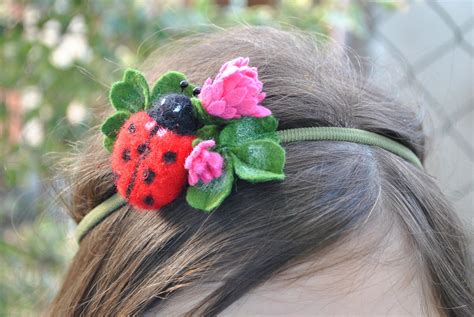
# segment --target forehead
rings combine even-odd
[[[398,230],[394,228],[385,238],[375,245],[367,240],[376,240],[381,236],[369,231],[355,239],[350,239],[321,256],[293,266],[245,295],[222,312],[219,316],[317,316],[347,315],[372,316],[419,316],[427,314],[426,299],[422,286],[423,270],[415,261]],[[222,284],[211,284],[199,285],[170,299],[164,307],[155,312],[168,316],[179,316],[191,310]],[[429,313],[435,316],[438,314],[433,307]],[[367,249],[369,243],[373,249]]]

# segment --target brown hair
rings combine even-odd
[[[141,315],[151,308],[158,308],[175,295],[200,283],[220,281],[219,286],[192,309],[192,313],[198,315],[216,315],[253,288],[285,269],[334,248],[341,242],[375,224],[380,225],[380,230],[399,228],[417,263],[425,274],[426,295],[446,316],[472,316],[473,298],[465,240],[458,220],[433,180],[425,171],[380,148],[345,142],[298,142],[284,145],[287,152],[286,181],[253,185],[238,181],[231,195],[214,213],[208,215],[190,208],[182,197],[158,212],[138,212],[127,206],[114,213],[90,232],[83,240],[61,288],[50,309],[51,315]],[[352,127],[382,134],[398,141],[410,148],[423,160],[425,140],[420,117],[356,72],[346,56],[336,57],[329,46],[318,45],[311,36],[265,27],[244,27],[183,39],[161,49],[149,58],[143,69],[151,82],[170,68],[185,73],[193,83],[200,83],[217,72],[224,62],[238,56],[250,56],[251,66],[257,66],[267,97],[264,103],[279,120],[279,129],[316,126]],[[115,192],[108,154],[102,147],[99,132],[95,132],[71,165],[71,215],[77,223],[94,207]],[[350,260],[356,253],[347,256],[342,260]]]

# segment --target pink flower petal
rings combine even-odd
[[[209,114],[225,119],[235,119],[244,116],[249,116],[262,117],[272,113],[264,107],[259,105],[265,99],[265,93],[262,92],[263,86],[262,82],[258,78],[258,72],[256,67],[249,67],[249,57],[239,57],[225,63],[221,68],[214,80],[207,79],[204,84],[201,93],[199,97],[202,102],[203,106]]]
[[[200,174],[200,179],[206,184],[210,182],[214,179],[213,175],[207,170],[204,171],[204,172]]]
[[[211,102],[212,101],[212,97],[213,91],[212,82],[211,78],[208,78],[203,85],[201,89],[201,91],[199,95],[199,98],[203,104],[206,104]]]
[[[231,66],[235,66],[239,67],[248,66],[249,60],[249,58],[237,57],[239,58],[236,58],[223,64],[220,69],[219,72],[220,73],[224,72],[227,68]]]
[[[220,68],[218,74],[224,73],[228,68],[228,67],[232,65],[233,60],[229,61],[223,64]]]
[[[208,162],[209,162],[209,161],[211,158],[211,152],[207,151],[202,151],[201,154],[201,160]]]
[[[208,113],[215,116],[221,116],[224,112],[226,107],[226,103],[224,101],[220,100],[216,101],[214,101],[206,107],[205,108]]]
[[[213,176],[214,178],[218,178],[222,176],[223,171],[222,167],[219,169],[214,169],[212,170]]]
[[[200,179],[205,185],[222,174],[223,158],[219,153],[207,151],[210,148],[216,145],[213,139],[203,141],[196,145],[190,155],[185,159],[185,168],[188,169],[188,182],[192,187],[199,182]]]
[[[242,76],[239,82],[237,87],[244,87],[248,88],[250,87],[254,87],[258,88],[258,86],[254,79],[250,78],[246,76]]]
[[[195,172],[190,170],[188,174],[188,181],[189,185],[194,186],[199,180],[199,179],[196,173]]]
[[[197,174],[201,174],[205,172],[207,167],[204,160],[203,162],[201,158],[199,160],[194,163],[193,167],[193,171]]]
[[[194,158],[193,156],[194,152],[190,152],[192,153],[185,159],[185,163],[184,165],[185,169],[190,170],[192,167],[192,163]]]
[[[232,66],[228,66],[226,70],[221,73],[219,73],[216,77],[216,79],[221,79],[225,80],[235,74],[240,74],[240,71],[238,67],[231,65]]]
[[[222,118],[225,119],[233,119],[240,118],[241,116],[238,112],[237,114],[237,109],[233,107],[229,106],[230,107],[227,107],[221,115]]]
[[[237,87],[244,77],[239,73],[234,73],[229,76],[225,78],[225,82],[223,94],[225,95],[229,93],[234,89]]]
[[[216,80],[213,85],[212,88],[213,89],[212,93],[212,97],[214,100],[222,98],[222,97],[224,90],[224,81],[222,80]]]
[[[248,67],[244,69],[243,68],[242,73],[243,75],[253,80],[258,80],[258,73],[256,68],[254,67],[250,68]]]
[[[247,57],[239,57],[233,60],[233,64],[239,67],[241,67],[248,66],[249,62],[249,58]]]
[[[228,105],[233,106],[240,104],[247,94],[247,89],[244,87],[240,88],[237,88],[225,95],[225,100]]]
[[[212,153],[215,154],[216,154],[213,159],[210,163],[211,167],[211,172],[215,178],[219,177],[222,175],[223,163],[223,157],[217,153]]]
[[[216,143],[215,142],[213,139],[208,139],[210,140],[206,140],[201,142],[197,145],[200,149],[206,149],[206,150],[210,148],[215,146]]]
[[[260,118],[261,117],[265,117],[271,115],[272,113],[269,109],[263,106],[257,105],[259,106],[256,106],[254,113],[253,112],[252,116]]]
[[[239,113],[245,116],[247,116],[251,115],[254,111],[254,109],[258,103],[258,102],[257,98],[253,97],[248,97],[240,103],[239,107]]]

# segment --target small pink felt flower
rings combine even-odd
[[[194,147],[190,155],[186,158],[184,166],[188,171],[188,181],[189,185],[193,186],[198,183],[199,180],[206,184],[212,181],[212,180],[221,176],[224,162],[223,157],[219,153],[208,151],[208,149],[216,145],[214,140],[207,140],[201,142]]]
[[[262,92],[263,84],[258,78],[257,67],[249,67],[249,58],[239,57],[224,64],[213,81],[209,77],[205,82],[201,90],[199,97],[203,106],[209,114],[226,119],[236,119],[242,116],[263,117],[271,115],[271,111],[267,108],[260,105],[266,94]]]

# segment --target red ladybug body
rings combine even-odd
[[[168,100],[164,99],[155,107],[148,112],[139,112],[132,115],[121,128],[114,146],[112,157],[112,168],[116,177],[116,186],[118,191],[130,204],[143,209],[157,209],[171,202],[179,195],[187,180],[187,172],[184,167],[185,158],[192,152],[192,142],[196,137],[189,133],[196,129],[192,105],[181,96],[172,95]]]

